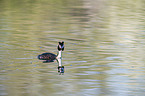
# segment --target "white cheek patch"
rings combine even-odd
[[[59,45],[59,48],[64,48],[64,44],[63,46]]]
[[[59,45],[59,48],[61,48],[61,45]]]

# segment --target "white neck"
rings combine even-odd
[[[60,58],[57,59],[58,63],[58,66],[62,66],[62,59]]]
[[[61,52],[63,51],[58,51],[58,55],[57,58],[59,59],[60,57],[60,60],[62,56]]]
[[[62,58],[62,54],[60,53],[63,51],[58,51],[57,59],[58,63],[58,66],[62,66],[62,60],[61,62]]]

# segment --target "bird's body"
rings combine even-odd
[[[57,56],[58,55],[56,55],[52,53],[44,53],[40,55],[38,55],[38,59],[41,60],[43,60],[50,61],[50,62],[55,60]]]
[[[56,55],[52,53],[44,53],[40,55],[38,55],[38,59],[41,60],[45,60],[45,62],[52,62],[57,59],[60,58],[61,58],[61,53],[64,49],[64,42],[62,41],[63,42],[59,42],[58,49],[58,54]]]

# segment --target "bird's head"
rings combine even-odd
[[[63,51],[64,49],[64,41],[58,42],[59,44],[58,45],[58,49],[59,51]]]

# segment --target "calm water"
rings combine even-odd
[[[0,3],[0,96],[71,96],[145,96],[145,26],[145,0],[72,0],[9,0],[1,0]],[[65,71],[64,75],[59,75],[57,71],[57,62],[47,63],[43,63],[37,59],[37,55],[38,55],[44,52],[58,53],[56,47],[58,41],[65,41],[65,50],[63,53],[63,64],[65,67]]]

